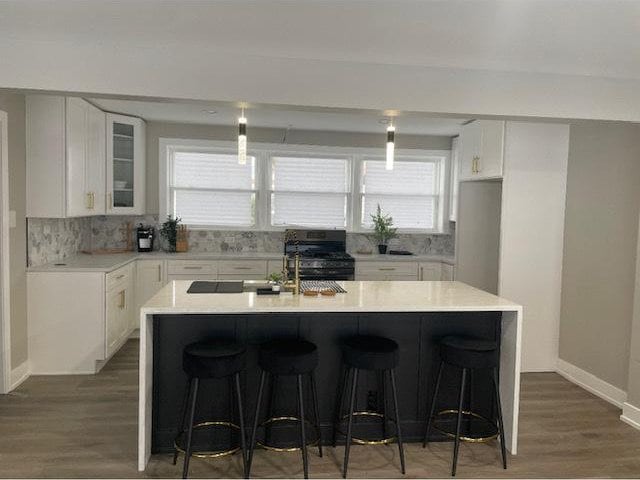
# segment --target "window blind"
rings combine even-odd
[[[430,160],[420,161],[394,161],[394,170],[386,171],[384,161],[376,160],[366,160],[362,162],[361,183],[362,225],[368,228],[372,227],[371,214],[375,213],[378,203],[381,207],[383,212],[392,216],[395,227],[413,229],[432,229],[436,226],[438,203],[438,167],[435,161]]]
[[[182,219],[185,224],[204,226],[231,226],[238,227],[255,225],[256,181],[255,157],[248,157],[246,165],[240,165],[235,154],[199,152],[182,152],[178,151],[174,153],[169,186],[172,195],[173,213]]]
[[[271,222],[273,226],[301,226],[333,228],[345,228],[347,224],[348,197],[350,192],[348,160],[336,158],[315,158],[286,156],[273,156],[271,160]]]

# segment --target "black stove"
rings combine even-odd
[[[285,231],[285,254],[288,258],[290,272],[293,271],[295,253],[300,254],[300,279],[305,280],[354,280],[355,259],[346,252],[346,230],[306,230],[290,229]]]

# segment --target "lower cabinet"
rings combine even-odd
[[[415,262],[397,261],[366,261],[360,262],[356,261],[355,275],[355,279],[364,281],[371,280],[392,280],[401,281],[406,280],[413,281],[418,280],[418,266]]]
[[[167,283],[166,264],[165,260],[145,260],[136,260],[135,291],[135,306],[133,318],[133,328],[139,328],[140,314],[140,308],[145,303]]]
[[[105,357],[108,358],[119,349],[129,336],[134,328],[134,292],[135,262],[128,265],[106,275],[106,282],[107,288],[106,297],[105,330]]]

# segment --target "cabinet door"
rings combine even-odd
[[[128,214],[145,214],[145,124],[141,119],[115,114],[107,114],[106,118],[107,126],[107,183],[106,187],[107,195],[107,214],[119,215]]]
[[[441,263],[437,262],[421,262],[420,265],[420,279],[424,281],[441,281]]]
[[[442,264],[441,275],[441,276],[440,280],[445,281],[453,281],[454,279],[454,266],[452,265],[446,264]]]
[[[126,296],[126,286],[122,288],[117,288],[107,292],[106,305],[106,356],[108,357],[114,353],[118,348],[122,338],[125,327],[124,323],[126,318],[125,311],[127,299]]]
[[[106,114],[92,105],[88,105],[87,118],[87,146],[86,169],[86,187],[89,198],[89,207],[92,215],[104,215],[106,211],[105,189],[106,163],[106,141]]]
[[[132,323],[134,328],[139,328],[139,313],[142,306],[166,284],[166,279],[165,262],[161,260],[138,260],[136,267],[136,276],[135,289],[136,307],[133,315],[133,319]]]
[[[476,170],[477,162],[480,155],[482,140],[482,129],[479,121],[474,121],[463,126],[459,138],[459,167],[458,174],[461,181],[474,179],[477,175]]]
[[[87,187],[87,175],[88,115],[88,103],[79,98],[68,97],[66,103],[66,215],[70,217],[79,216],[88,216],[92,214],[90,207],[91,203],[90,193]]]
[[[505,121],[482,120],[478,121],[481,127],[482,137],[481,149],[477,166],[477,176],[484,178],[500,178],[503,174]]]

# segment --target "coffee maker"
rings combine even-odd
[[[149,252],[153,251],[154,228],[150,226],[144,226],[140,224],[137,229],[137,248],[138,252]]]

